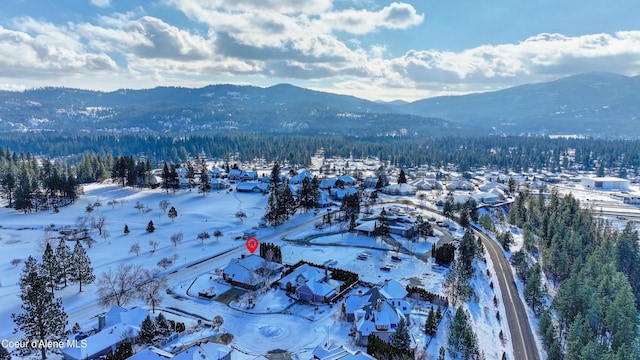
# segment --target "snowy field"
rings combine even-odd
[[[5,255],[0,263],[2,274],[0,293],[0,338],[18,340],[10,314],[20,312],[18,280],[24,262],[29,255],[41,260],[47,228],[74,227],[79,216],[105,217],[105,227],[110,235],[104,240],[94,228],[90,233],[97,243],[87,249],[96,277],[120,263],[140,264],[145,268],[156,268],[159,259],[168,258],[175,261],[163,273],[173,294],[165,296],[159,308],[170,318],[186,322],[191,333],[168,345],[168,349],[227,332],[234,334],[232,359],[252,359],[274,349],[286,350],[301,359],[309,359],[314,348],[327,340],[354,348],[348,335],[351,324],[339,318],[339,304],[314,306],[294,302],[281,290],[269,290],[256,296],[255,307],[246,310],[246,300],[241,296],[227,304],[200,296],[200,291],[221,295],[231,288],[221,280],[218,270],[227,265],[229,260],[248,253],[240,236],[246,230],[257,226],[268,199],[262,194],[215,191],[205,197],[195,191],[182,190],[174,194],[159,190],[140,191],[108,185],[85,185],[85,193],[75,204],[60,209],[60,213],[46,212],[25,215],[6,208],[0,209],[0,249]],[[354,271],[366,282],[380,284],[386,279],[397,279],[400,283],[421,286],[432,292],[441,293],[445,270],[405,253],[399,253],[388,244],[364,235],[330,233],[340,228],[316,230],[314,226],[323,214],[299,214],[279,228],[258,228],[257,239],[281,245],[284,263],[292,264],[304,260]],[[489,265],[479,264],[474,282],[477,297],[467,305],[475,324],[481,347],[489,359],[503,352],[511,353],[510,342],[501,343],[496,334],[507,326],[496,320],[492,292],[485,272]],[[97,325],[96,316],[107,310],[96,302],[96,283],[83,286],[83,292],[74,284],[56,292],[69,315],[69,329],[77,321],[86,329]],[[424,334],[423,326],[428,305],[418,303],[411,329],[414,346],[427,347],[428,354],[435,358],[441,345],[446,347],[448,317],[440,324],[440,330],[433,340]],[[415,242],[399,237],[394,238],[406,248],[416,253],[427,253],[444,234],[437,230],[435,236]],[[209,321],[216,315],[223,315],[224,323],[219,331],[195,329],[198,319]],[[158,205],[163,200],[168,200],[177,210],[179,216],[172,221]],[[176,245],[170,241],[171,235],[183,232],[183,241]],[[102,203],[89,215],[85,210],[87,204]],[[206,230],[212,237],[201,242],[196,236]],[[156,231],[148,234],[145,229],[151,219],[155,225]],[[131,253],[130,247],[139,243],[141,250],[139,254]],[[243,221],[235,216],[237,211],[244,211],[248,217]],[[139,300],[126,305],[147,307]],[[148,211],[140,211],[133,206],[142,203]],[[212,234],[218,229],[224,234],[217,239]],[[357,259],[362,252],[368,255],[366,261]],[[11,264],[12,259],[22,259],[17,267]],[[461,230],[453,231],[453,238],[462,236]],[[159,242],[155,252],[149,242]],[[130,228],[130,234],[123,233],[125,224]],[[112,200],[119,201],[113,207],[106,204]],[[411,206],[401,206],[411,212]],[[380,270],[387,265],[390,271]]]

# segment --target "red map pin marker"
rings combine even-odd
[[[257,239],[253,237],[249,237],[246,241],[246,246],[249,251],[253,254],[258,247],[259,245],[259,243]]]

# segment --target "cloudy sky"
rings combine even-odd
[[[194,87],[220,83],[248,84],[262,86],[286,83],[321,90],[353,95],[374,100],[415,99],[440,95],[487,91],[525,83],[546,81],[573,74],[591,71],[608,71],[628,75],[640,75],[640,2],[636,0],[429,0],[377,1],[373,0],[1,0],[0,5],[0,89],[21,89],[45,86],[67,86],[110,91],[121,88],[146,88],[164,85]]]

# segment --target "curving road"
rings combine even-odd
[[[530,327],[526,310],[518,293],[510,266],[499,245],[492,239],[487,236],[483,233],[474,229],[474,233],[481,238],[486,249],[494,265],[494,270],[502,293],[503,303],[506,313],[506,318],[509,326],[513,350],[514,359],[521,360],[538,360],[540,359],[535,339]]]

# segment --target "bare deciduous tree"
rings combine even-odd
[[[141,249],[140,245],[137,243],[135,244],[133,244],[130,248],[129,253],[133,253],[137,255],[135,256],[139,256],[139,253]]]
[[[142,211],[145,207],[145,205],[141,202],[138,201],[134,207],[136,209],[141,213],[142,213]]]
[[[165,200],[161,200],[159,204],[160,210],[161,208],[163,212],[166,213],[168,208],[169,208],[170,204],[170,202],[168,200],[164,199]]]
[[[247,214],[243,211],[240,211],[236,212],[235,216],[240,219],[241,222],[243,222],[246,217],[247,219]]]
[[[100,236],[102,236],[103,231],[104,229],[106,218],[105,216],[101,216],[94,222],[93,226],[98,230]]]
[[[220,328],[224,322],[224,318],[220,315],[216,315],[213,320],[213,325],[216,331],[219,331],[220,329]]]
[[[152,307],[152,312],[155,313],[155,310],[162,300],[162,291],[167,287],[167,282],[165,278],[159,276],[159,269],[155,269],[151,270],[147,269],[143,269],[141,276],[141,284],[138,288],[138,297]]]
[[[202,243],[204,243],[204,239],[205,240],[210,238],[210,234],[207,232],[202,232],[198,234],[197,237],[201,242]]]
[[[183,232],[176,232],[178,233],[174,233],[171,237],[171,241],[174,245],[175,248],[176,246],[182,242],[184,236]]]
[[[166,268],[172,265],[173,264],[173,260],[165,257],[166,258],[163,258],[156,264],[166,270]]]
[[[115,205],[119,204],[118,203],[118,200],[114,200],[116,199],[112,200],[109,200],[107,203],[107,205],[111,206],[113,210],[114,208],[115,210]]]
[[[153,252],[155,252],[156,251],[158,246],[159,246],[159,242],[158,241],[150,240],[149,241],[149,245],[153,247]]]
[[[102,273],[98,281],[98,288],[97,292],[101,304],[106,307],[113,305],[124,306],[137,296],[135,289],[140,285],[141,265],[127,264],[120,263],[115,273],[110,267],[108,271]]]

